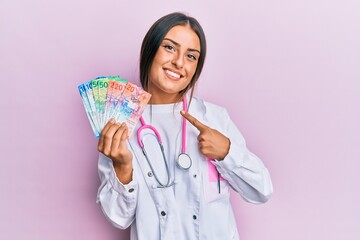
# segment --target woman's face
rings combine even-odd
[[[190,82],[196,70],[198,61],[200,54],[200,41],[196,33],[187,25],[177,25],[172,28],[165,36],[153,60],[149,76],[149,87],[148,91],[152,94],[151,103],[155,104],[164,103],[173,103],[179,100],[179,92],[185,88]]]

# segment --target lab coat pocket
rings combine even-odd
[[[203,185],[204,197],[206,201],[207,202],[211,202],[231,197],[230,196],[229,185],[227,181],[220,176],[220,178],[218,178],[216,167],[210,162],[212,161],[206,161],[204,168],[202,176],[203,176]]]

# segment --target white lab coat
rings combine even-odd
[[[209,103],[194,97],[188,112],[206,125],[221,132],[231,140],[230,151],[223,161],[214,160],[210,162],[204,158],[199,151],[197,138],[199,131],[189,123],[187,124],[186,153],[192,157],[192,166],[188,171],[176,167],[175,160],[181,151],[181,116],[179,112],[182,108],[182,104],[170,105],[159,105],[147,106],[143,114],[146,123],[155,127],[161,135],[165,151],[165,155],[170,168],[170,176],[174,184],[166,188],[160,188],[137,142],[136,131],[140,125],[136,128],[128,143],[129,148],[133,154],[133,179],[129,184],[123,185],[116,177],[111,160],[101,154],[99,158],[99,173],[101,181],[97,198],[106,217],[117,227],[123,229],[131,226],[131,240],[156,240],[163,239],[168,240],[219,239],[226,240],[239,239],[235,220],[230,201],[230,186],[247,201],[253,203],[262,203],[268,200],[273,190],[269,173],[262,161],[246,148],[244,139],[230,118],[225,109]],[[151,163],[154,167],[154,171],[162,182],[166,182],[166,173],[163,160],[153,133],[149,131],[141,134]],[[218,183],[212,176],[214,168],[214,164],[222,176],[220,194],[218,187]]]

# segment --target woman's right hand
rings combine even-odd
[[[102,131],[99,139],[98,146],[98,151],[102,153],[113,161],[113,165],[117,176],[120,181],[124,184],[129,183],[132,179],[132,160],[133,156],[130,150],[127,148],[126,141],[128,138],[128,128],[125,123],[116,123],[114,119],[111,119],[105,126]]]

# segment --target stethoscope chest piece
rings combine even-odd
[[[185,170],[190,168],[192,164],[192,161],[189,155],[185,153],[181,153],[178,157],[176,162],[178,167],[182,169],[186,169]]]

